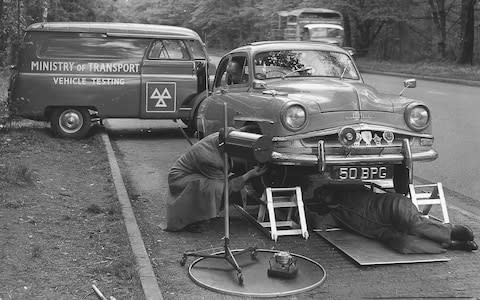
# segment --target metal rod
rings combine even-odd
[[[228,246],[229,234],[230,236],[229,229],[229,194],[228,171],[229,173],[228,166],[228,155],[225,150],[225,144],[227,139],[228,133],[227,109],[227,103],[224,103],[224,144],[223,148],[224,168],[224,179],[225,183],[224,188],[224,199],[225,221],[225,245]]]
[[[178,124],[178,128],[179,128],[182,134],[187,141],[190,145],[191,147],[193,144],[193,143],[188,136],[181,125],[177,123]],[[177,122],[177,120],[174,121]]]

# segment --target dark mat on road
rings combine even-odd
[[[411,263],[442,262],[451,260],[442,254],[401,254],[389,248],[377,241],[355,234],[342,230],[335,230],[327,231],[315,230],[315,232],[362,266],[373,265],[400,264]]]

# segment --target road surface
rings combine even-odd
[[[238,299],[207,290],[196,285],[189,279],[187,267],[192,260],[187,261],[187,266],[181,267],[178,262],[184,251],[195,249],[206,249],[222,246],[223,220],[217,220],[210,224],[207,231],[201,234],[184,232],[178,233],[168,233],[161,230],[165,224],[165,205],[168,193],[167,175],[169,166],[190,146],[177,128],[177,124],[170,121],[142,121],[128,120],[106,122],[106,126],[113,142],[140,229],[164,299]],[[310,258],[322,264],[327,272],[327,280],[319,287],[299,295],[295,299],[357,299],[361,298],[376,299],[437,299],[470,298],[480,295],[480,283],[478,279],[478,267],[480,260],[480,252],[469,253],[458,251],[448,251],[447,256],[450,262],[394,265],[371,267],[360,267],[338,250],[313,233],[307,241],[298,236],[281,237],[276,244],[244,219],[238,216],[231,218],[232,249],[236,249],[254,245],[266,249],[272,248],[290,251]],[[453,223],[468,224],[476,233],[480,232],[480,210],[477,204],[466,202],[455,194],[447,191],[450,217]]]
[[[475,87],[424,80],[418,79],[416,88],[405,90],[404,96],[422,100],[426,102],[431,110],[433,118],[433,130],[435,138],[434,147],[439,153],[439,158],[434,162],[418,164],[414,168],[414,174],[428,181],[435,182],[441,182],[449,189],[476,200],[480,200],[480,157],[480,120],[478,116],[480,112],[480,87]],[[380,91],[391,93],[400,93],[405,78],[368,74],[364,74],[364,80],[369,84],[375,87]]]

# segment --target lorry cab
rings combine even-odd
[[[175,26],[119,23],[53,22],[32,24],[26,30],[18,64],[15,68],[11,79],[9,99],[16,115],[35,120],[50,121],[52,130],[60,137],[81,138],[87,135],[93,121],[109,118],[179,119],[192,126],[196,107],[207,94],[208,80],[208,58],[204,44],[198,34],[189,29]]]

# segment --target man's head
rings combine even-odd
[[[231,84],[237,84],[241,83],[242,79],[242,66],[237,62],[232,60],[229,64],[227,68],[228,78],[228,83]]]

